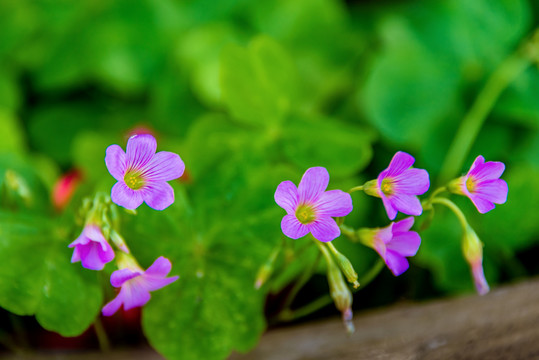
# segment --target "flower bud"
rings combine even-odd
[[[115,246],[124,252],[129,254],[130,252],[125,242],[125,241],[121,235],[113,229],[110,232],[110,238],[112,242],[113,242]]]
[[[468,225],[465,230],[462,242],[462,249],[465,259],[469,263],[474,281],[477,291],[480,295],[484,295],[489,292],[489,287],[485,278],[482,264],[483,256],[483,245],[474,230]]]
[[[354,327],[352,321],[353,314],[351,308],[353,299],[350,291],[346,283],[338,266],[333,262],[328,262],[328,281],[330,289],[330,294],[333,299],[336,306],[343,314],[343,322],[349,333],[354,333]]]
[[[354,288],[358,288],[360,285],[358,281],[358,275],[354,269],[352,264],[348,258],[337,250],[332,243],[327,243],[327,245],[332,252],[336,260],[339,267],[349,283],[353,284]]]
[[[51,196],[52,198],[52,202],[56,210],[59,211],[63,210],[68,204],[72,197],[75,191],[79,185],[82,179],[82,173],[77,170],[72,170],[60,177],[55,184],[53,188]]]
[[[264,265],[261,266],[257,274],[254,287],[259,290],[266,282],[272,274],[275,261],[282,247],[278,245],[272,252],[267,260]]]

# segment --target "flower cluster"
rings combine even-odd
[[[486,162],[482,156],[477,157],[467,174],[434,191],[430,197],[422,201],[417,197],[426,193],[431,185],[427,170],[412,167],[416,160],[409,154],[399,151],[392,158],[387,168],[380,172],[377,178],[355,187],[346,192],[339,190],[326,191],[329,181],[329,173],[324,167],[314,167],[307,169],[297,187],[292,181],[283,181],[277,187],[274,197],[276,203],[287,212],[282,219],[281,227],[283,234],[292,239],[298,239],[310,234],[324,256],[328,269],[328,279],[332,296],[338,309],[342,311],[346,326],[350,330],[351,308],[352,298],[344,281],[344,277],[355,287],[359,286],[358,276],[349,260],[335,248],[331,242],[343,233],[349,238],[373,249],[377,252],[389,270],[396,276],[403,274],[409,267],[408,258],[416,255],[422,242],[419,233],[411,230],[414,223],[414,216],[420,216],[424,210],[432,210],[434,204],[445,205],[458,216],[463,228],[462,248],[465,259],[470,265],[475,284],[479,294],[484,294],[490,291],[483,272],[482,244],[461,211],[453,202],[439,194],[448,190],[453,193],[468,197],[482,214],[492,210],[495,206],[506,202],[508,190],[506,182],[500,179],[505,167],[502,162]],[[363,228],[355,230],[344,224],[344,218],[354,209],[350,193],[361,190],[368,195],[380,198],[389,220],[395,220],[399,212],[410,216],[380,228]],[[268,278],[277,254],[274,251],[270,262],[264,265],[263,277],[257,276],[257,289]],[[428,226],[429,220],[422,225]]]
[[[133,211],[144,202],[153,209],[162,210],[174,203],[174,193],[172,187],[166,182],[181,177],[185,168],[183,161],[177,154],[163,151],[156,153],[156,139],[150,134],[135,134],[128,139],[126,153],[117,145],[110,145],[106,151],[105,163],[110,173],[117,181],[111,191],[110,197],[98,193],[93,201],[89,199],[84,200],[81,212],[84,214],[85,222],[81,235],[68,246],[74,249],[71,263],[81,261],[82,266],[91,270],[101,270],[110,262],[116,258],[118,269],[112,273],[110,281],[112,286],[120,289],[118,295],[103,307],[102,313],[106,316],[112,315],[123,305],[125,310],[145,305],[150,299],[150,292],[164,287],[177,280],[178,276],[167,277],[171,270],[171,262],[162,256],[156,259],[147,270],[143,270],[129,250],[123,238],[119,233],[117,205]],[[109,241],[119,250],[116,254]]]

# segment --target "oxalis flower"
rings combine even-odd
[[[156,210],[162,210],[174,203],[174,193],[172,187],[166,182],[178,178],[183,174],[185,166],[179,155],[169,152],[163,151],[156,153],[156,139],[151,135],[145,134],[131,136],[128,141],[125,154],[120,146],[112,145],[107,148],[105,160],[108,171],[118,182],[112,187],[111,198],[113,202],[128,209],[136,209],[144,201],[147,205]]]
[[[367,194],[381,198],[389,218],[391,220],[395,219],[399,211],[405,214],[417,216],[422,214],[422,207],[420,202],[416,195],[422,195],[427,191],[430,185],[429,176],[426,170],[422,169],[410,168],[415,161],[414,157],[404,152],[399,151],[395,154],[387,168],[381,172],[376,180],[371,180],[364,185],[364,190]]]
[[[337,190],[325,191],[329,182],[329,173],[324,167],[314,167],[308,169],[303,176],[297,188],[291,181],[284,181],[278,185],[274,197],[277,204],[288,213],[282,218],[281,227],[284,234],[293,239],[301,238],[310,232],[318,240],[324,242],[331,241],[340,235],[340,230],[333,217],[340,217],[348,215],[353,208],[350,194]]]
[[[117,296],[103,307],[102,312],[103,316],[112,316],[123,304],[124,310],[127,310],[145,305],[151,299],[150,291],[154,291],[162,288],[177,280],[180,276],[167,277],[171,270],[171,262],[166,258],[160,257],[145,271],[132,261],[128,266],[112,273],[110,281],[113,287],[121,288]]]
[[[507,199],[508,189],[507,183],[503,180],[499,179],[505,169],[505,165],[501,162],[497,162],[493,161],[485,162],[484,157],[480,155],[476,158],[467,174],[450,182],[448,186],[449,190],[454,193],[467,196],[473,203],[479,212],[483,214],[495,208],[494,203],[499,204],[505,203]]]
[[[93,270],[102,270],[106,264],[114,259],[115,253],[105,238],[100,227],[92,223],[87,223],[79,237],[68,246],[71,248],[75,247],[71,261],[72,263],[81,261],[83,267]]]
[[[373,229],[361,229],[357,232],[363,244],[372,248],[377,251],[388,267],[396,277],[407,271],[409,265],[408,261],[406,257],[414,256],[418,251],[421,241],[420,237],[418,233],[410,230],[414,222],[414,217],[409,217],[397,222],[392,222],[388,227]]]

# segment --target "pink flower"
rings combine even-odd
[[[84,228],[79,237],[68,246],[71,248],[75,248],[72,256],[71,263],[81,261],[83,267],[93,270],[102,270],[106,264],[114,259],[115,254],[110,245],[104,237],[99,226],[89,223]]]
[[[278,185],[274,197],[277,204],[288,213],[282,218],[281,227],[284,234],[293,239],[301,238],[310,232],[317,239],[324,242],[331,241],[340,235],[340,230],[333,217],[347,216],[353,208],[350,194],[337,190],[325,191],[329,182],[329,174],[324,167],[314,167],[308,169],[303,176],[297,188],[291,181],[284,181]]]
[[[160,289],[177,280],[180,276],[166,277],[171,270],[171,262],[167,259],[163,257],[159,257],[145,272],[140,267],[131,265],[131,268],[123,268],[112,273],[110,281],[113,287],[121,288],[119,294],[111,301],[104,306],[101,313],[105,316],[113,315],[123,304],[124,310],[127,310],[145,305],[151,299],[150,292]]]
[[[381,198],[389,218],[391,220],[395,219],[398,211],[410,215],[420,216],[422,212],[422,207],[420,202],[416,195],[422,195],[427,191],[430,185],[429,180],[429,176],[426,170],[422,169],[410,168],[416,160],[412,156],[404,152],[399,151],[393,157],[388,167],[380,173],[376,181],[370,181],[365,184],[365,192],[371,195]]]
[[[125,154],[120,146],[112,145],[107,148],[105,162],[110,173],[118,182],[112,187],[111,198],[113,202],[128,209],[134,209],[141,205],[143,201],[154,210],[162,210],[174,203],[174,193],[172,187],[166,182],[180,177],[184,173],[185,166],[179,155],[169,152],[163,151],[156,153],[156,140],[152,135],[143,134],[130,137],[128,141]]]
[[[505,165],[501,162],[496,162],[492,161],[486,162],[483,156],[479,155],[475,160],[467,174],[453,181],[449,185],[450,191],[458,194],[467,196],[473,203],[479,212],[483,214],[495,208],[494,203],[499,204],[505,203],[507,199],[508,189],[507,183],[503,180],[499,179],[505,169]]]
[[[408,261],[406,257],[414,256],[418,251],[421,241],[420,236],[415,232],[410,230],[414,222],[414,217],[409,217],[397,222],[393,222],[388,226],[384,228],[372,229],[363,229],[359,230],[360,239],[362,243],[376,250],[389,268],[395,276],[399,276],[407,270],[409,266]]]

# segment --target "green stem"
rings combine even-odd
[[[465,216],[462,212],[458,206],[451,201],[445,198],[435,198],[431,200],[432,205],[433,204],[440,204],[445,206],[451,210],[457,217],[464,231],[468,226],[468,224]]]
[[[295,320],[308,315],[325,307],[332,303],[333,301],[332,297],[328,294],[326,294],[313,301],[310,303],[295,310],[290,310],[284,311],[279,314],[278,319],[281,321],[290,321]]]
[[[344,224],[341,224],[340,227],[341,233],[347,237],[352,241],[354,242],[358,242],[360,240],[359,239],[355,230],[352,228]]]
[[[94,327],[98,341],[100,349],[103,352],[109,352],[110,350],[110,342],[107,335],[100,318],[99,315],[94,322]]]
[[[520,50],[504,60],[501,64],[491,75],[470,109],[462,121],[456,135],[451,144],[443,164],[440,174],[440,179],[441,183],[447,182],[461,170],[465,159],[469,152],[487,116],[495,104],[502,91],[509,85],[511,81],[524,71],[531,62],[529,58],[523,57]]]
[[[307,271],[304,272],[289,293],[284,303],[283,308],[285,312],[289,309],[292,303],[300,289],[304,286],[311,277],[314,272],[315,271],[320,259],[320,253],[319,253]]]
[[[361,285],[361,289],[365,288],[368,284],[374,280],[384,267],[385,265],[384,261],[380,258],[376,262],[372,268],[358,280]]]
[[[347,191],[349,193],[355,192],[358,191],[363,191],[364,187],[365,186],[362,185],[354,187]]]

